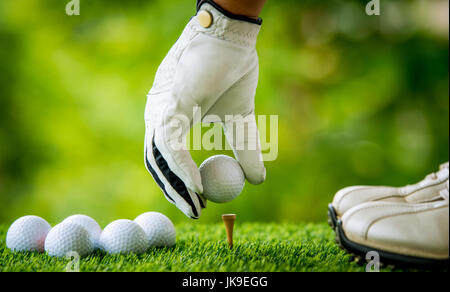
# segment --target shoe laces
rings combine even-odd
[[[440,191],[440,193],[441,197],[442,197],[446,200],[448,201],[449,199],[449,180],[447,180],[446,188]]]
[[[418,189],[429,186],[432,183],[439,183],[449,179],[449,162],[448,162],[441,164],[438,171],[429,174],[421,181],[415,184],[409,185],[407,185],[401,189],[401,192],[406,194],[409,193],[413,192]]]
[[[445,163],[440,165],[439,171],[438,172],[434,172],[430,174],[427,175],[423,181],[434,180],[436,180],[440,178],[440,174],[444,173],[445,171],[448,180],[449,166],[449,162],[447,162]]]

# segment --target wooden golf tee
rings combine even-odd
[[[229,245],[230,248],[234,247],[233,246],[233,232],[234,224],[236,217],[236,215],[234,214],[226,214],[222,215],[222,218],[226,228],[227,238]]]

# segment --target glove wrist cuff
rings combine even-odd
[[[258,24],[248,22],[231,18],[224,14],[214,6],[213,2],[208,0],[201,2],[197,15],[192,18],[189,26],[190,26],[192,30],[199,32],[242,46],[249,48],[255,48],[257,37],[261,26]],[[202,11],[207,11],[211,17],[209,26],[202,25],[201,26],[199,16]]]
[[[242,15],[240,15],[234,14],[230,12],[223,8],[212,0],[197,0],[197,12],[200,11],[201,6],[206,3],[210,4],[212,6],[224,15],[231,19],[243,21],[259,25],[263,24],[262,23],[262,19],[259,17],[256,19]]]

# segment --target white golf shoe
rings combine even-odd
[[[441,165],[438,172],[429,174],[421,181],[415,184],[402,187],[376,186],[354,186],[345,188],[337,192],[332,202],[328,207],[328,221],[333,230],[336,226],[336,221],[348,210],[355,206],[368,202],[379,201],[397,203],[414,203],[412,204],[431,202],[442,199],[438,194],[446,188],[446,184],[449,178],[449,164],[448,162]]]
[[[344,215],[338,220],[336,229],[337,241],[342,248],[356,255],[364,258],[369,251],[378,252],[381,263],[391,263],[399,265],[426,267],[448,267],[449,259],[449,188],[447,179],[444,189],[436,193],[440,198],[426,203],[412,203],[381,201],[360,204],[346,211]]]

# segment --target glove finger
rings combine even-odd
[[[155,142],[154,129],[151,133],[146,133],[145,150],[145,162],[147,170],[149,171],[163,192],[165,196],[170,202],[174,204],[185,214],[192,219],[200,218],[201,210],[204,206],[203,202],[199,195],[194,191],[190,190],[180,178],[172,172],[166,160],[162,155],[161,152],[156,145]]]
[[[164,158],[169,168],[176,176],[182,180],[187,187],[195,192],[199,193],[203,193],[203,187],[201,182],[201,178],[199,170],[196,164],[193,160],[186,146],[186,136],[191,126],[192,120],[192,113],[185,113],[180,110],[177,114],[170,112],[166,114],[161,125],[155,129],[154,144]]]
[[[260,184],[265,180],[266,174],[266,170],[264,166],[261,150],[258,130],[254,113],[253,113],[245,117],[236,117],[232,120],[225,121],[223,125],[225,135],[228,142],[232,148],[235,156],[237,160],[240,164],[248,181],[252,184]]]

